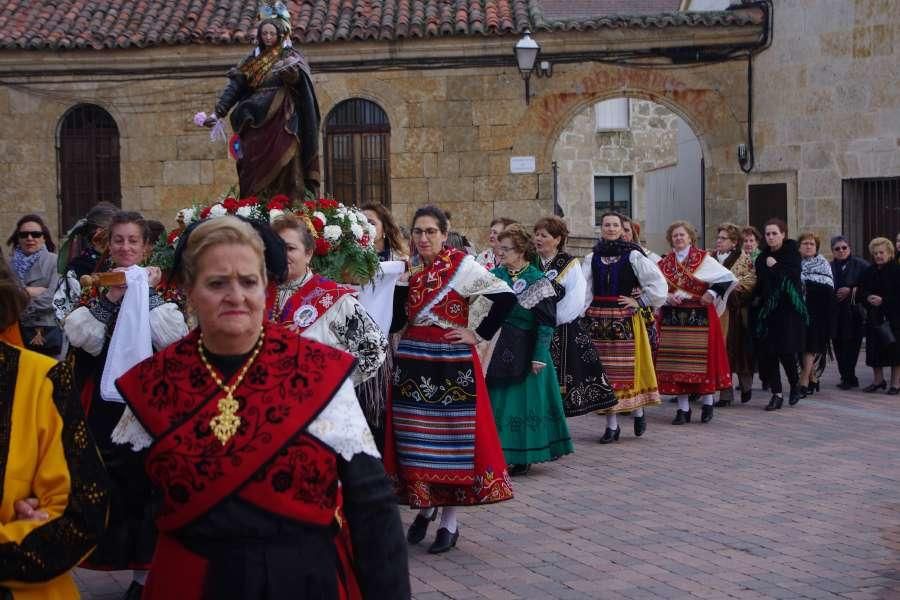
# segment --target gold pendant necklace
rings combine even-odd
[[[208,360],[205,353],[203,343],[203,334],[201,333],[198,343],[198,349],[201,360],[214,381],[221,390],[225,392],[225,396],[219,400],[217,406],[218,414],[210,420],[209,425],[213,433],[223,446],[236,434],[242,422],[241,417],[236,414],[240,404],[234,397],[234,393],[241,383],[252,365],[260,353],[265,335],[264,331],[261,327],[259,338],[251,355],[232,385],[225,385]]]
[[[518,269],[513,269],[507,266],[507,271],[511,278],[515,281],[519,276],[529,265],[529,263],[527,263]]]

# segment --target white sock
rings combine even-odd
[[[607,416],[607,428],[608,428],[614,431],[618,428],[618,423],[617,414],[611,414]]]
[[[704,394],[706,395],[702,395],[700,399],[703,405],[710,405],[710,406],[714,405],[714,395],[712,394]]]
[[[145,584],[149,571],[147,570],[133,570],[133,581],[143,586]]]
[[[451,534],[456,532],[458,525],[456,511],[456,507],[443,507],[440,524],[439,528],[446,528]]]
[[[633,412],[633,416],[637,418],[643,417],[644,416],[644,412],[643,408],[639,408]]]
[[[430,508],[424,508],[419,511],[419,515],[426,519],[431,519],[437,510],[438,510],[435,506]]]
[[[688,413],[690,410],[689,395],[677,395],[678,403],[678,409]]]

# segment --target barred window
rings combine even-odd
[[[344,204],[357,206],[370,202],[377,202],[390,207],[390,125],[385,111],[375,103],[365,99],[353,98],[340,103],[330,112],[325,122],[325,192]]]

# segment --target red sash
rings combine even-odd
[[[276,287],[267,299],[267,312],[272,322],[287,325],[293,325],[292,330],[299,333],[311,326],[332,306],[344,295],[357,295],[357,291],[350,287],[339,284],[318,274],[314,274],[311,278],[289,298],[279,314],[275,306],[278,294]]]
[[[304,431],[329,402],[354,367],[355,359],[346,353],[306,339],[269,324],[261,352],[234,395],[241,405],[238,414],[243,422],[237,434],[224,446],[210,432],[209,421],[217,412],[217,402],[224,396],[199,359],[197,331],[137,365],[115,382],[140,423],[155,439],[144,465],[150,478],[163,493],[163,505],[156,521],[161,531],[177,530],[201,516],[233,493],[263,509],[302,521],[325,525],[332,520],[337,502],[336,458],[333,451]]]
[[[673,250],[657,263],[668,284],[670,293],[680,289],[688,292],[698,297],[702,296],[710,285],[697,278],[693,274],[700,265],[708,253],[692,246],[684,263],[679,263]]]
[[[407,304],[407,313],[408,319],[411,325],[421,311],[443,294],[443,298],[434,308],[437,315],[441,318],[464,327],[468,325],[468,305],[464,298],[452,290],[444,292],[444,288],[449,284],[463,260],[468,255],[464,252],[454,248],[445,248],[435,258],[431,265],[410,277],[409,282],[409,292]]]

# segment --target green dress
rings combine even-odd
[[[554,366],[549,349],[555,323],[555,293],[551,284],[536,266],[529,265],[513,279],[505,267],[498,267],[491,272],[509,284],[517,296],[518,302],[504,321],[488,370],[488,388],[496,424],[505,458],[509,464],[529,464],[548,461],[572,452],[573,446],[565,418],[562,399]],[[503,371],[505,365],[527,365],[523,378],[522,369],[518,367],[519,376]],[[546,365],[537,375],[531,371],[531,361],[539,361]],[[501,377],[492,376],[499,371]]]

